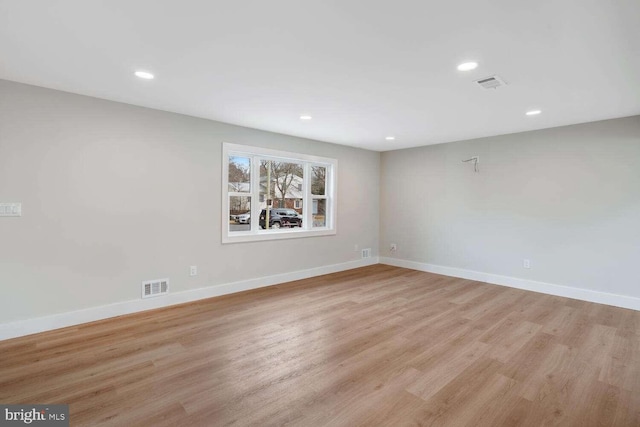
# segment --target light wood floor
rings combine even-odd
[[[381,265],[346,272],[0,342],[0,403],[70,403],[71,425],[156,426],[290,425],[301,426],[548,426],[640,426],[640,312],[606,306]]]

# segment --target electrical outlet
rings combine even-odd
[[[397,251],[397,244],[393,243],[391,243],[390,246],[390,251],[393,252]]]
[[[361,250],[363,251],[361,252],[363,260],[365,258],[370,258],[371,256],[371,248],[366,248]]]
[[[524,259],[523,262],[523,266],[525,269],[529,269],[531,268],[531,264],[529,259]]]
[[[197,266],[190,266],[189,273],[190,276],[197,276],[198,272],[197,270]]]

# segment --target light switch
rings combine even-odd
[[[0,203],[0,217],[21,217],[21,203]]]

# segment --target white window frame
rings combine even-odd
[[[338,161],[335,159],[269,149],[224,142],[222,149],[222,221],[221,228],[222,243],[234,243],[297,238],[332,235],[336,235],[337,203],[337,171]],[[260,201],[260,159],[270,159],[282,161],[288,161],[303,164],[303,227],[260,230],[258,219],[261,211]],[[318,197],[311,194],[311,166],[322,166],[327,168],[325,188],[325,195],[320,197],[327,199],[328,208],[326,214],[326,227],[313,227],[313,218],[312,213],[313,199]],[[250,192],[242,194],[228,191],[229,161],[229,156],[248,157],[251,161]],[[251,197],[251,230],[229,232],[229,204],[230,196],[239,195]]]

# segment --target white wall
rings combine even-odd
[[[640,116],[621,119],[382,153],[381,204],[381,240],[380,253],[384,262],[469,277],[640,309],[640,278]],[[460,162],[475,155],[480,155],[480,173],[474,173],[472,165]],[[599,293],[615,294],[624,297],[610,300]],[[523,259],[531,259],[531,269],[523,269]],[[391,242],[399,245],[396,253],[389,252]],[[567,289],[547,285],[571,287]]]
[[[142,280],[170,277],[172,293],[305,270],[360,260],[353,246],[372,247],[375,257],[378,245],[379,153],[250,129],[0,80],[0,202],[23,202],[22,218],[0,218],[0,324],[139,299]],[[222,245],[220,233],[221,211],[221,147],[222,141],[338,158],[338,235],[332,236]],[[188,265],[198,265],[199,276],[188,277]]]
[[[170,276],[172,295],[190,295],[186,300],[236,290],[238,281],[251,287],[360,264],[354,245],[374,248],[374,262],[378,246],[385,262],[615,304],[640,309],[640,125],[640,116],[580,125],[382,153],[378,153],[250,129],[0,80],[0,202],[23,202],[22,218],[0,218],[0,338],[21,334],[10,329],[22,324],[26,333],[140,308],[140,281]],[[221,143],[225,141],[339,159],[337,236],[221,245]],[[460,160],[480,154],[480,174]],[[188,265],[198,265],[199,276],[188,277]],[[532,269],[522,269],[523,258],[531,259]],[[398,243],[397,253],[388,252],[389,243]],[[59,321],[28,323],[43,317]],[[80,309],[86,315],[66,316]]]

